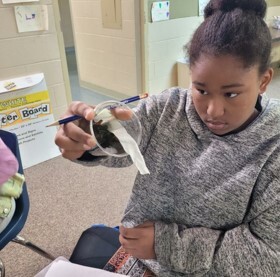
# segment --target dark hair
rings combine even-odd
[[[217,56],[224,55],[233,55],[239,58],[243,63],[245,68],[258,64],[260,75],[268,69],[270,64],[271,42],[271,37],[269,29],[263,18],[264,18],[267,6],[265,0],[210,0],[204,11],[204,20],[195,32],[189,44],[185,46],[189,57],[190,66],[194,65],[202,54],[208,54]]]

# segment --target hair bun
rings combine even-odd
[[[246,12],[255,12],[256,15],[262,17],[263,19],[266,13],[267,4],[266,4],[265,0],[210,0],[210,1],[205,8],[204,13],[204,17],[206,18],[210,16],[216,12],[216,11],[229,12],[230,12],[235,9],[238,8]]]

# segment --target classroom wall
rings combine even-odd
[[[194,31],[203,19],[202,17],[185,17],[187,18],[182,18],[152,23],[148,23],[147,38],[148,50],[148,59],[146,67],[146,73],[148,77],[148,91],[152,94],[156,94],[167,88],[178,85],[177,76],[177,60],[184,57],[183,47],[190,39]]]
[[[104,28],[102,24],[101,0],[70,0],[70,5],[71,11],[77,61],[80,82],[82,86],[88,87],[106,95],[117,97],[120,95],[132,96],[141,92],[141,68],[140,45],[140,33],[138,28],[140,28],[139,17],[139,0],[121,0],[122,25],[121,29],[116,29]]]
[[[157,94],[169,87],[178,86],[177,60],[184,58],[185,54],[183,51],[183,47],[191,38],[194,31],[203,20],[202,16],[187,17],[171,19],[167,21],[155,22],[149,22],[149,17],[146,16],[145,28],[146,32],[145,40],[146,48],[145,46],[146,57],[145,70],[147,89],[151,94]],[[280,0],[269,1],[266,19],[269,25],[273,16],[276,15],[280,15]],[[145,13],[149,15],[150,9],[150,5],[152,1],[150,0],[146,7]],[[180,6],[180,0],[171,0],[169,5],[175,4]],[[173,16],[174,17],[178,16],[174,11]],[[278,3],[279,1],[279,6],[274,6]],[[193,8],[193,14],[195,11]]]
[[[144,44],[146,58],[145,65],[146,90],[151,94],[157,94],[170,87],[177,86],[178,84],[177,60],[184,58],[185,54],[182,47],[190,40],[193,32],[198,26],[202,22],[203,18],[198,16],[198,0],[191,0],[187,1],[181,0],[170,0],[170,20],[157,22],[151,22],[151,8],[153,2],[157,2],[160,0],[142,0],[144,3],[145,23],[145,46]]]
[[[279,6],[274,6],[268,7],[266,16],[266,20],[269,25],[271,25],[271,23],[274,15],[275,16],[279,16],[280,14],[280,0],[279,2]]]
[[[41,0],[39,4],[45,4],[48,6],[49,22],[49,31],[37,32],[18,33],[14,13],[14,4],[5,5],[0,2],[0,79],[2,80],[14,78],[37,73],[44,73],[51,100],[54,115],[56,119],[66,110],[67,104],[66,87],[62,70],[62,63],[59,48],[57,32],[55,24],[53,4],[51,0]]]

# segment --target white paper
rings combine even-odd
[[[2,0],[2,3],[5,4],[19,3],[32,2],[39,2],[39,0]]]
[[[126,276],[98,269],[93,268],[71,263],[66,261],[61,261],[61,260],[54,263],[53,264],[48,271],[45,276],[46,277],[60,277],[64,276],[71,277],[93,277],[91,276],[98,277],[117,277]]]
[[[18,30],[18,32],[22,32],[39,31],[48,30],[48,10],[46,5],[23,5],[21,6],[15,6],[14,8],[15,14]]]
[[[34,276],[35,277],[65,277],[63,276],[72,277],[117,277],[126,276],[124,275],[114,273],[111,273],[107,271],[96,269],[75,264],[69,262],[66,258],[62,257],[57,257],[59,258],[55,259],[52,263],[47,266]]]
[[[151,12],[152,18],[152,22],[167,20],[169,20],[170,15],[170,11],[169,9],[170,5],[170,1],[161,1],[159,2],[153,2],[152,5]]]
[[[203,16],[204,14],[204,9],[210,0],[199,0],[199,16]]]
[[[69,260],[68,260],[64,257],[62,256],[57,257],[54,261],[53,261],[45,267],[33,277],[45,277],[46,275],[46,274],[52,265],[57,262],[61,260],[64,261],[69,262]]]
[[[55,120],[52,113],[50,100],[43,74],[41,73],[3,81],[0,81],[0,128],[7,130],[16,134],[18,139],[23,168],[27,168],[34,165],[60,155],[59,148],[55,145],[54,140],[56,133],[56,128],[46,128],[46,125],[50,124]]]
[[[42,74],[33,74],[33,75],[16,78],[11,79],[2,81],[0,81],[0,95],[1,93],[5,93],[11,91],[12,91],[29,88],[38,84],[44,79],[44,75]]]

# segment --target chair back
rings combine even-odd
[[[18,199],[16,199],[16,207],[15,212],[12,219],[5,229],[0,233],[0,251],[12,240],[17,236],[22,229],[25,224],[28,215],[29,209],[29,199],[27,189],[24,181],[22,193]],[[19,173],[23,174],[23,169],[20,154],[18,141],[17,136],[13,133],[2,130],[0,130],[0,137],[3,141],[11,150],[16,157],[18,161],[19,165]]]

